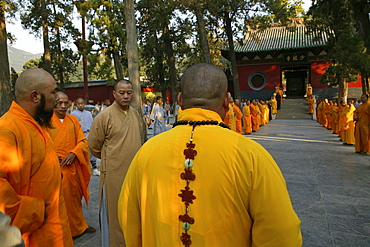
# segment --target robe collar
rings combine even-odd
[[[185,120],[190,121],[196,121],[211,120],[215,121],[222,122],[222,120],[219,114],[213,111],[199,108],[189,108],[182,111],[181,112],[178,117],[178,120],[181,121]]]

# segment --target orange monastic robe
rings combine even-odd
[[[308,103],[308,112],[309,114],[313,114],[314,112],[315,99],[313,98],[309,98],[307,99]]]
[[[251,118],[252,126],[252,131],[258,131],[260,127],[258,119],[259,113],[259,109],[257,105],[251,104],[250,107]]]
[[[235,116],[236,128],[236,132],[240,134],[242,134],[242,119],[243,115],[239,107],[234,103],[235,104],[231,104],[233,105],[233,109]]]
[[[230,129],[236,132],[236,120],[235,115],[232,104],[229,104],[229,109],[227,113],[226,114],[224,121],[225,124],[230,127]]]
[[[83,196],[87,205],[91,194],[88,187],[91,173],[87,141],[84,135],[80,124],[78,120],[75,116],[67,114],[64,119],[63,124],[58,117],[54,114],[52,118],[54,129],[49,129],[50,135],[54,143],[54,147],[58,156],[63,159],[72,152],[77,156],[71,165],[66,165],[61,168],[63,176],[62,182],[63,190],[71,232],[73,237],[77,236],[83,233],[88,227],[82,211],[82,205],[81,200]]]
[[[353,120],[354,111],[357,109],[352,105],[348,105],[342,109],[342,114],[344,117],[344,133],[343,133],[345,136],[344,141],[342,137],[342,141],[347,143],[348,144],[355,144],[354,127],[354,118]]]
[[[338,107],[337,105],[333,105],[332,108],[331,114],[332,122],[332,133],[334,134],[338,134],[339,124],[339,120]]]
[[[244,113],[243,118],[244,116],[244,130],[245,134],[250,134],[252,131],[252,127],[251,114],[250,107],[249,105],[245,105],[243,108]]]
[[[370,152],[369,133],[370,135],[369,127],[370,129],[369,123],[370,125],[370,106],[369,102],[366,102],[358,106],[354,114],[354,118],[357,119],[355,126],[355,146],[356,152],[364,151],[365,152]]]
[[[53,148],[53,143],[47,131],[43,130],[35,120],[21,107],[15,102],[13,102],[8,112],[3,115],[0,119],[0,211],[10,216],[12,220],[12,224],[20,229],[26,246],[51,247],[66,247],[73,246],[72,236],[69,227],[67,215],[62,189],[61,172],[57,156]],[[45,208],[48,216],[44,225]],[[45,202],[51,203],[45,207]]]

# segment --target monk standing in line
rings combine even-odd
[[[338,105],[338,103],[334,102],[332,108],[331,114],[332,122],[332,133],[334,134],[338,134],[339,122]]]
[[[243,115],[239,107],[239,100],[237,99],[232,103],[233,109],[235,116],[236,132],[240,134],[242,134],[242,121]]]
[[[311,96],[313,95],[311,95],[307,97],[308,107],[308,112],[309,114],[313,114],[314,112],[315,99]]]
[[[342,109],[342,113],[344,124],[344,128],[343,135],[345,136],[344,141],[342,137],[343,146],[344,145],[353,145],[355,144],[354,127],[354,120],[353,116],[356,109],[353,104],[354,103],[353,100],[350,100],[348,104]]]
[[[0,211],[10,216],[12,220],[12,224],[20,229],[25,246],[56,247],[67,247],[74,246],[68,222],[68,218],[62,190],[61,171],[57,155],[53,147],[53,143],[45,128],[51,128],[51,119],[56,101],[56,82],[50,74],[42,69],[35,68],[26,70],[20,75],[15,84],[15,98],[8,112],[3,115],[0,119]]]
[[[366,155],[370,150],[369,151],[370,146],[369,139],[370,117],[370,108],[368,100],[368,95],[363,95],[362,94],[361,99],[362,104],[359,105],[356,110],[354,114],[354,120],[356,121],[355,126],[355,152],[361,154]]]
[[[251,134],[252,130],[251,112],[250,109],[250,101],[248,100],[247,99],[246,104],[243,109],[244,113],[243,115],[244,119],[244,131],[246,135],[247,135]]]
[[[252,132],[254,132],[258,131],[260,127],[259,122],[258,115],[259,117],[259,109],[257,105],[258,103],[256,99],[253,99],[251,104],[250,107],[251,116],[252,126]]]
[[[271,99],[271,111],[272,119],[276,119],[277,109],[277,102],[275,96],[272,96]]]
[[[145,122],[136,109],[130,106],[134,96],[133,86],[129,80],[118,80],[114,86],[113,95],[115,99],[112,105],[107,108],[96,116],[92,125],[88,142],[89,148],[93,155],[101,159],[101,169],[99,199],[99,215],[102,234],[102,247],[108,246],[113,247],[125,246],[124,238],[118,222],[118,212],[117,207],[120,190],[131,161],[141,146],[144,139],[141,137],[140,128],[144,128]]]
[[[54,114],[52,118],[53,128],[48,129],[50,135],[54,143],[54,147],[58,156],[60,161],[61,169],[63,175],[62,180],[63,193],[65,200],[72,237],[76,237],[84,233],[93,233],[97,231],[94,227],[89,227],[84,217],[82,209],[82,197],[84,197],[87,206],[90,196],[90,192],[88,187],[90,180],[91,169],[90,168],[90,161],[87,142],[78,119],[74,116],[66,113],[68,106],[68,96],[62,92],[56,92],[58,103],[54,110]]]

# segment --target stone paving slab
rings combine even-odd
[[[279,166],[285,178],[294,208],[302,222],[303,246],[311,247],[318,246],[328,247],[346,246],[370,246],[370,156],[355,154],[353,146],[344,146],[339,141],[339,137],[322,127],[315,121],[311,120],[285,119],[276,119],[261,128],[258,132],[254,132],[247,137],[258,142],[268,150]],[[88,209],[84,208],[85,215],[89,225],[96,227],[98,231],[94,234],[86,234],[75,241],[75,246],[82,247],[101,247],[101,241],[98,218],[98,207],[97,202],[99,182],[99,177],[92,177],[90,185],[91,199]],[[152,133],[149,129],[148,136]]]

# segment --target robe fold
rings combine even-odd
[[[307,99],[308,105],[308,112],[309,114],[313,114],[314,112],[315,99],[313,98],[309,98]]]
[[[88,227],[88,225],[83,214],[81,201],[83,196],[87,205],[90,197],[90,192],[88,187],[90,180],[91,171],[90,166],[90,160],[88,150],[87,141],[81,127],[79,121],[75,116],[66,114],[63,124],[55,113],[52,118],[54,128],[48,130],[53,141],[56,152],[62,160],[71,153],[75,153],[76,157],[72,164],[61,167],[61,169],[63,176],[62,182],[63,192],[67,209],[68,217],[72,235],[74,237],[83,233]]]
[[[342,115],[344,127],[343,126],[342,138],[343,136],[342,141],[348,144],[355,144],[354,127],[354,121],[353,116],[356,109],[353,105],[348,105],[342,109]]]
[[[192,242],[191,246],[210,246],[215,247],[236,246],[282,246],[297,247],[302,245],[302,238],[300,230],[300,222],[292,207],[285,181],[279,168],[269,153],[259,144],[242,135],[216,125],[201,125],[195,127],[193,136],[194,149],[197,153],[194,158],[192,172],[196,175],[195,180],[189,182],[189,186],[195,198],[189,206],[189,216],[195,218],[188,231]],[[137,246],[150,247],[154,246],[169,247],[183,247],[180,238],[184,232],[182,227],[183,223],[178,217],[185,213],[185,204],[179,195],[186,185],[186,181],[180,178],[180,174],[184,172],[184,164],[185,158],[184,151],[191,135],[192,126],[186,125],[179,125],[168,131],[147,141],[138,152],[131,164],[121,191],[119,203],[119,220],[124,233],[127,246]],[[183,110],[179,120],[196,121],[210,120],[222,122],[221,117],[215,112],[197,108]]]
[[[248,134],[252,132],[252,125],[251,116],[250,107],[249,105],[245,105],[243,109],[244,113],[243,115],[244,119],[244,130],[245,134]]]
[[[358,120],[356,121],[355,126],[355,148],[356,152],[364,151],[365,152],[370,152],[370,145],[369,141],[370,129],[370,106],[369,102],[366,102],[358,106],[354,114],[354,118]]]
[[[88,141],[89,149],[94,156],[101,159],[101,167],[99,199],[100,211],[104,203],[106,207],[109,227],[109,237],[110,247],[120,246],[124,246],[124,238],[118,222],[118,211],[117,207],[120,190],[127,171],[134,156],[141,146],[140,126],[144,126],[144,122],[135,109],[131,107],[125,112],[115,100],[112,105],[96,116],[92,125]],[[102,201],[103,186],[106,199],[106,201]]]
[[[42,129],[36,121],[21,107],[15,102],[13,102],[8,112],[3,115],[0,119],[0,211],[10,216],[12,220],[12,224],[20,229],[26,246],[68,247],[73,245],[72,237],[70,232],[64,198],[62,194],[62,187],[61,172],[57,156],[54,150],[52,141],[46,130]],[[45,208],[48,216],[43,225]],[[50,205],[45,206],[45,202],[49,202]]]
[[[252,131],[258,131],[260,127],[259,124],[258,118],[259,114],[259,109],[257,105],[251,104],[250,107],[251,118],[252,124]]]
[[[236,132],[240,134],[242,134],[242,119],[243,115],[239,107],[234,103],[233,105],[232,103],[233,107],[233,111],[235,115],[235,120]]]

